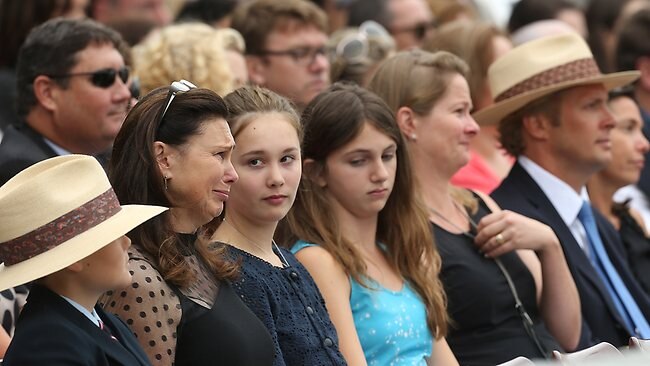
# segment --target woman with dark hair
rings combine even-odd
[[[592,176],[587,184],[587,188],[592,205],[602,213],[619,232],[625,251],[625,256],[630,268],[646,293],[650,295],[650,240],[641,214],[629,206],[629,200],[623,203],[614,202],[614,193],[621,188],[638,182],[650,145],[642,132],[643,122],[639,108],[633,98],[633,88],[628,87],[623,89],[616,89],[609,93],[608,105],[616,120],[616,125],[610,132],[612,159],[606,167]]]
[[[429,218],[442,261],[440,276],[448,299],[448,311],[452,320],[447,341],[461,365],[495,365],[517,357],[544,358],[554,349],[572,350],[577,347],[581,328],[580,301],[560,244],[552,229],[541,223],[509,211],[502,211],[487,195],[453,186],[450,178],[469,161],[469,143],[480,130],[470,113],[472,102],[466,77],[468,70],[467,64],[453,54],[443,51],[435,52],[413,51],[400,53],[382,64],[370,84],[369,88],[383,98],[395,113],[400,129],[406,137],[408,149],[412,157],[412,169],[429,212]]]
[[[227,282],[236,275],[236,266],[224,259],[222,251],[208,248],[208,239],[203,226],[220,214],[229,195],[230,187],[239,178],[230,161],[234,141],[226,122],[227,108],[222,99],[209,89],[197,89],[188,81],[175,82],[168,88],[159,88],[146,95],[129,113],[115,141],[109,169],[109,176],[121,203],[157,204],[170,207],[169,212],[128,233],[133,243],[129,251],[129,266],[134,278],[130,287],[108,294],[102,300],[105,308],[119,316],[130,326],[153,363],[159,365],[270,365],[273,358],[271,340],[262,323],[246,307]]]
[[[335,84],[315,98],[308,106],[302,117],[305,136],[302,146],[305,172],[296,202],[287,219],[294,238],[290,240],[297,257],[311,273],[322,292],[341,341],[341,349],[349,365],[424,365],[428,362],[438,365],[452,365],[457,363],[444,338],[447,327],[444,294],[438,276],[440,261],[428,224],[426,208],[418,198],[406,145],[390,109],[379,97],[358,86]]]
[[[232,187],[230,200],[213,236],[215,248],[227,250],[231,258],[241,264],[240,276],[233,284],[234,289],[268,329],[274,343],[275,351],[274,366],[330,365],[345,365],[345,361],[339,350],[337,335],[316,285],[305,269],[288,250],[278,247],[273,238],[279,221],[283,219],[293,204],[301,175],[300,139],[301,129],[297,114],[289,101],[283,97],[267,89],[251,86],[237,89],[224,98],[229,110],[228,120],[236,143],[231,159],[240,177],[238,183]]]

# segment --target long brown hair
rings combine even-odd
[[[171,205],[165,194],[164,180],[156,162],[153,146],[156,140],[182,149],[190,137],[201,133],[206,120],[214,118],[227,118],[227,108],[222,98],[209,89],[193,89],[187,92],[177,94],[172,103],[165,113],[164,123],[160,120],[169,88],[164,87],[156,89],[144,97],[130,112],[116,138],[109,166],[109,178],[119,199],[122,204],[150,204],[170,207]],[[186,286],[194,280],[194,275],[181,251],[179,237],[171,228],[168,213],[158,216],[139,226],[128,234],[132,241],[141,247],[157,261],[157,268],[166,280],[180,286]],[[200,257],[209,265],[216,279],[232,278],[236,271],[236,265],[225,261],[221,249],[207,249],[207,235],[200,235],[195,247]]]
[[[304,135],[302,146],[304,159],[312,159],[316,162],[309,171],[305,171],[294,205],[287,218],[294,240],[299,239],[318,244],[330,252],[352,278],[363,285],[366,268],[361,254],[342,232],[335,217],[331,215],[331,207],[324,189],[311,180],[319,170],[325,169],[326,159],[333,152],[351,141],[359,134],[365,123],[370,124],[394,140],[397,145],[397,171],[393,190],[385,206],[379,213],[377,231],[377,240],[386,245],[388,261],[399,274],[409,281],[420,296],[427,309],[427,323],[432,333],[438,338],[444,336],[447,330],[447,318],[444,293],[438,275],[441,265],[441,260],[436,250],[424,205],[419,201],[404,140],[391,111],[379,97],[358,86],[337,83],[316,97],[308,106],[302,116]]]

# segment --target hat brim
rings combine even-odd
[[[0,264],[0,291],[23,284],[56,272],[94,253],[130,231],[135,227],[166,210],[165,207],[141,205],[124,205],[118,213],[98,225],[51,249],[31,258],[10,266],[5,266],[4,263]]]
[[[579,79],[556,84],[527,92],[505,100],[483,109],[473,114],[474,120],[480,125],[491,125],[498,124],[503,118],[527,105],[529,103],[548,95],[561,90],[576,86],[595,84],[603,84],[608,91],[615,88],[626,85],[638,79],[640,75],[640,71],[626,71],[622,72],[608,74],[590,78]]]

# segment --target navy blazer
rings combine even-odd
[[[22,170],[40,161],[57,156],[51,147],[46,143],[41,135],[25,124],[15,125],[10,126],[4,131],[4,135],[0,144],[0,186]]]
[[[567,263],[577,287],[580,296],[583,322],[579,348],[583,348],[602,341],[608,342],[616,346],[623,346],[628,344],[630,333],[625,329],[624,324],[613,303],[605,286],[587,256],[545,194],[538,185],[519,163],[515,163],[509,174],[491,196],[502,208],[514,211],[542,222],[551,227],[561,243]],[[615,228],[594,208],[594,216],[604,245],[613,264],[646,318],[650,320],[650,300],[634,278],[626,263],[623,247]]]
[[[16,330],[5,356],[3,366],[58,365],[78,365],[91,366],[126,365],[130,366],[151,365],[130,329],[113,315],[106,313],[97,305],[95,309],[107,328],[117,340],[114,339],[59,295],[40,285],[33,285],[26,303],[18,319]]]

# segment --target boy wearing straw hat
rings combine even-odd
[[[517,157],[517,161],[507,177],[492,195],[499,205],[543,222],[553,228],[560,241],[581,298],[583,322],[580,349],[602,340],[618,346],[627,345],[630,335],[650,338],[650,302],[632,275],[622,255],[622,245],[616,231],[606,219],[590,206],[584,185],[591,176],[611,160],[609,133],[616,124],[606,105],[608,90],[635,81],[639,74],[633,71],[602,75],[587,45],[576,33],[543,38],[526,43],[514,49],[493,64],[488,73],[489,84],[496,101],[494,105],[475,114],[474,118],[481,124],[499,124],[502,144],[509,153]],[[514,234],[504,230],[503,236]]]
[[[108,290],[124,287],[131,283],[131,276],[127,268],[127,249],[131,242],[124,234],[143,222],[165,211],[163,207],[134,205],[120,205],[101,166],[92,156],[68,155],[42,161],[26,169],[0,187],[0,262],[0,290],[34,281],[27,302],[19,317],[15,334],[5,356],[3,365],[150,365],[149,361],[127,326],[95,305],[100,296]]]

